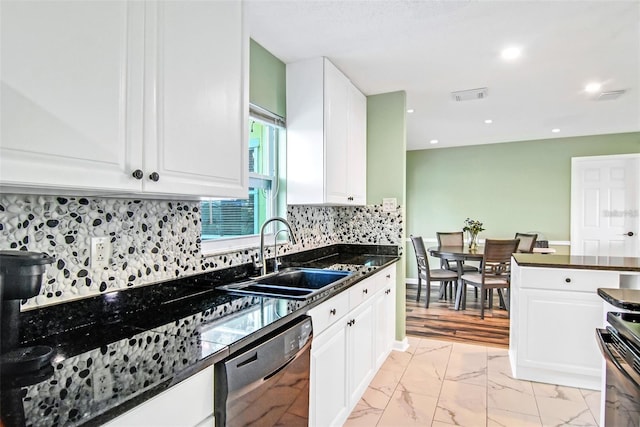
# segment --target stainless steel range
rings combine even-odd
[[[605,427],[640,427],[640,312],[608,312],[606,318],[609,325],[596,331],[597,340],[606,363],[604,388],[601,392],[604,399],[602,419]],[[633,303],[617,304],[606,297],[599,290],[599,294],[619,308],[634,309]],[[612,296],[610,291],[607,296]]]

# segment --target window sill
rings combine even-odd
[[[214,240],[203,240],[201,244],[201,254],[206,257],[229,253],[247,249],[252,249],[259,250],[260,244],[260,238],[257,234],[252,236]],[[265,245],[269,244],[271,247],[273,244],[274,233],[266,234],[264,236]]]

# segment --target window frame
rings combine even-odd
[[[282,191],[279,184],[280,179],[284,174],[282,158],[284,159],[283,147],[286,147],[285,139],[286,137],[286,122],[283,118],[259,107],[252,104],[250,106],[249,120],[262,122],[276,128],[275,145],[274,149],[270,154],[275,162],[274,171],[274,175],[264,175],[251,172],[249,175],[250,187],[257,188],[252,184],[255,180],[266,181],[270,181],[272,190],[275,188],[277,192]],[[231,252],[251,248],[259,247],[260,243],[260,233],[251,235],[214,239],[202,239],[202,226],[200,230],[201,248],[201,253],[206,256]],[[279,216],[281,213],[275,196],[272,201],[271,216]],[[270,232],[265,235],[265,243],[274,239],[275,232]]]

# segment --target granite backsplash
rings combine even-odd
[[[23,310],[96,295],[124,288],[156,283],[252,262],[258,253],[258,248],[231,250],[207,256],[202,255],[200,238],[201,220],[199,202],[144,200],[88,197],[69,197],[36,195],[0,194],[0,250],[11,249],[48,253],[56,258],[55,263],[48,268],[40,295],[22,302]],[[288,244],[278,250],[280,254],[292,253],[338,243],[396,245],[402,249],[403,213],[400,207],[394,212],[383,212],[380,204],[354,207],[288,206],[287,216],[298,239],[295,245]],[[108,268],[90,268],[90,239],[95,236],[110,236],[112,252]]]

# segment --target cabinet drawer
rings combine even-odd
[[[380,272],[380,282],[379,289],[395,288],[396,280],[396,271],[395,264],[391,266],[386,268]]]
[[[376,275],[362,281],[349,289],[349,305],[351,310],[353,309],[365,301],[372,297],[380,286],[377,286],[382,282],[377,278],[380,276]]]
[[[313,308],[308,311],[308,315],[312,317],[313,327],[313,331],[316,336],[345,315],[349,310],[349,292],[343,292]]]
[[[544,289],[574,291],[589,292],[595,292],[599,287],[619,288],[619,273],[613,271],[591,270],[561,269],[537,268],[521,268],[521,279],[520,288]]]

